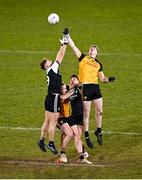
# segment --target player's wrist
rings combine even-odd
[[[116,78],[114,76],[110,76],[109,78],[108,76],[108,82],[112,82],[115,81]]]
[[[64,28],[63,33],[65,35],[69,34],[69,32],[68,28]]]

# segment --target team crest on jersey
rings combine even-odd
[[[87,96],[84,96],[83,99],[86,100],[87,98]]]

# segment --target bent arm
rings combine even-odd
[[[59,63],[59,65],[62,61],[65,55],[66,50],[67,46],[66,44],[63,44],[60,48],[56,56],[56,61],[60,62]]]
[[[104,75],[103,71],[100,71],[98,74],[99,80],[104,83],[105,83],[109,82],[108,78]]]
[[[69,39],[68,43],[70,47],[71,47],[77,58],[80,58],[82,53],[81,52],[76,46],[70,36]]]
[[[65,94],[64,95],[60,95],[60,98],[63,100],[67,99],[72,95],[74,94],[74,90],[71,90],[69,91]]]

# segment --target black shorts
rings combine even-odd
[[[60,95],[58,94],[48,94],[45,99],[45,104],[44,102],[45,108],[45,110],[51,112],[56,112],[54,113],[59,112],[60,112]]]
[[[58,119],[58,123],[60,126],[64,124],[64,123],[68,123],[68,121],[69,117],[61,117],[59,118]]]
[[[83,92],[82,90],[83,94],[83,101],[91,101],[95,99],[98,99],[102,97],[102,95],[100,91],[99,85],[97,84],[83,84]]]
[[[71,115],[68,120],[68,122],[69,126],[78,125],[82,125],[83,127],[83,113],[76,115]]]

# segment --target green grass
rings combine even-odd
[[[95,146],[97,150],[93,151],[87,149],[90,154],[90,158],[98,167],[73,167],[48,165],[44,163],[53,162],[58,158],[49,153],[51,152],[45,153],[40,152],[38,148],[35,148],[36,143],[39,132],[37,131],[32,132],[22,131],[8,131],[2,130],[0,134],[2,138],[2,143],[9,142],[6,148],[4,145],[1,149],[1,161],[0,170],[1,177],[6,178],[54,178],[83,178],[129,178],[141,178],[141,172],[140,170],[142,167],[140,158],[142,154],[141,150],[142,146],[141,137],[137,136],[105,135],[104,138],[104,145],[101,147],[98,145]],[[75,151],[73,145],[72,141],[68,148],[68,157],[70,162],[77,160]],[[28,162],[39,162],[39,164],[29,164]],[[4,163],[6,161],[12,162],[8,164]],[[104,167],[100,167],[98,165],[107,165]],[[59,136],[59,132],[57,132],[56,136]],[[8,140],[12,136],[12,140],[8,141]],[[23,164],[22,161],[28,161]],[[96,141],[93,136],[92,140]],[[59,140],[57,143],[59,147]],[[16,163],[12,163],[13,160]]]
[[[100,52],[99,59],[102,63],[104,72],[107,76],[114,75],[117,80],[111,84],[102,84],[100,85],[104,100],[103,131],[120,132],[131,132],[141,133],[142,127],[141,116],[142,102],[141,98],[142,84],[141,86],[142,76],[142,63],[141,59],[142,55],[142,44],[140,40],[142,36],[142,10],[141,12],[142,1],[136,0],[98,0],[87,0],[89,1],[73,0],[60,1],[54,0],[35,0],[31,1],[27,0],[8,0],[6,1],[0,0],[0,127],[35,127],[40,128],[43,122],[44,114],[44,108],[43,103],[47,91],[45,74],[38,68],[42,57],[46,56],[54,60],[59,47],[58,39],[62,36],[63,27],[69,27],[71,35],[74,40],[81,51],[87,52],[90,45],[95,43],[99,46]],[[36,178],[40,179],[53,178],[81,178],[79,179],[88,178],[113,179],[124,178],[141,179],[142,175],[141,171],[142,167],[142,135],[104,134],[104,146],[98,146],[92,133],[91,137],[95,145],[95,150],[87,149],[94,164],[99,165],[107,165],[104,167],[76,167],[64,166],[42,165],[16,163],[10,164],[4,162],[7,161],[42,161],[53,162],[58,158],[49,153],[43,153],[38,150],[37,143],[40,133],[39,131],[28,131],[8,130],[0,129],[0,140],[1,144],[0,153],[0,178]],[[64,82],[68,84],[70,75],[78,72],[78,63],[70,48],[68,47],[66,56],[60,68],[62,72]],[[47,15],[52,12],[57,12],[60,17],[60,23],[56,25],[49,25],[47,21]],[[70,162],[73,162],[78,158],[73,143],[71,141],[67,152]],[[90,118],[90,130],[94,132],[94,112],[92,107]],[[60,135],[57,130],[56,137],[56,143],[59,150],[60,147]]]

